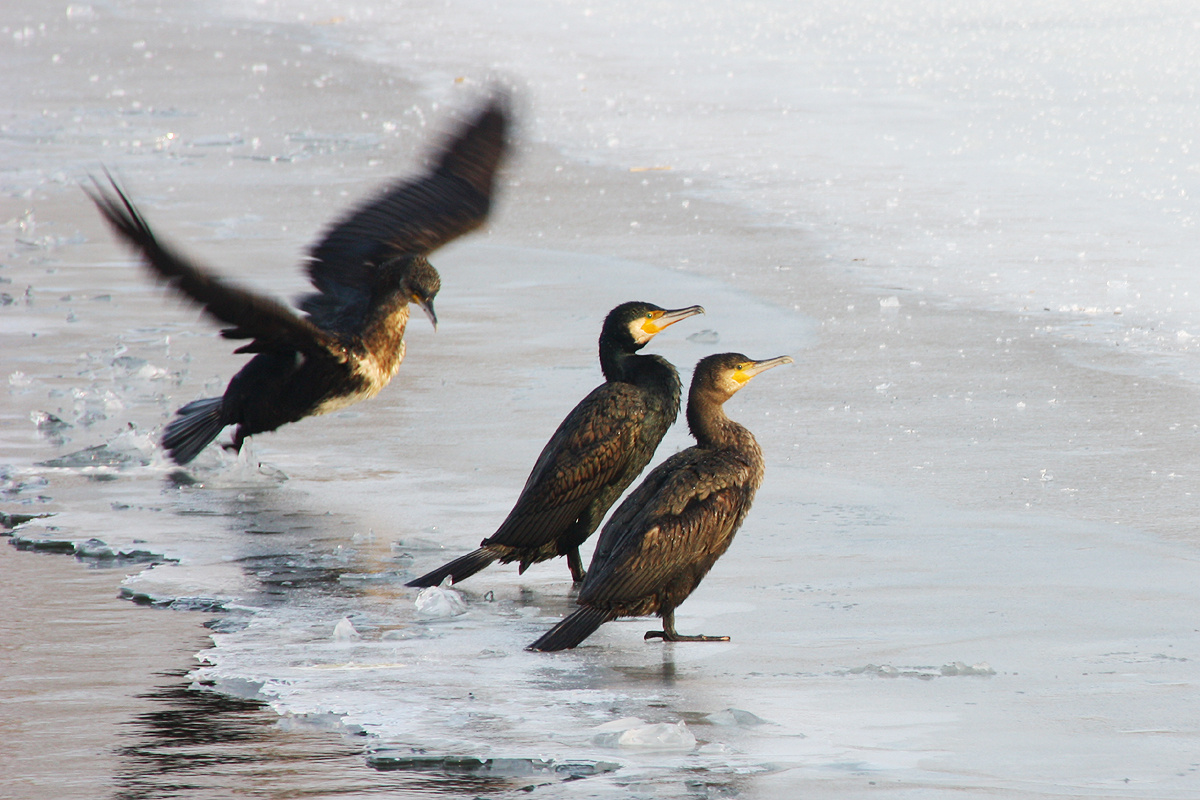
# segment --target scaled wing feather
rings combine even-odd
[[[716,459],[695,447],[677,454],[654,470],[614,513],[602,531],[592,564],[580,592],[580,601],[603,606],[633,601],[655,593],[674,577],[707,561],[710,554],[723,552],[746,507],[752,468],[738,459],[720,455]]]
[[[646,415],[644,402],[636,389],[625,384],[611,383],[596,388],[568,415],[540,454],[520,498],[501,527],[486,541],[516,547],[538,547],[560,535],[593,500],[598,492],[611,484],[626,467],[637,431]]]

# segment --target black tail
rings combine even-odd
[[[585,606],[578,609],[533,643],[526,650],[548,652],[574,648],[589,636],[604,623],[616,618],[617,614],[613,611]]]
[[[177,464],[184,465],[190,462],[211,442],[215,439],[226,425],[223,415],[223,399],[218,397],[198,400],[188,404],[178,410],[176,418],[167,425],[163,438],[163,445]]]
[[[439,586],[447,577],[451,577],[452,583],[458,583],[487,567],[498,558],[498,554],[485,548],[481,548],[452,561],[435,570],[407,583],[408,587],[420,587]]]

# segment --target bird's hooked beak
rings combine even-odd
[[[427,301],[413,295],[412,299],[424,312],[431,322],[435,331],[437,330],[438,320],[433,305],[432,298]]]
[[[651,336],[655,335],[671,325],[682,320],[705,312],[702,306],[695,305],[686,308],[656,312],[646,317],[641,327],[643,332]]]
[[[750,361],[739,364],[732,377],[738,384],[743,385],[755,376],[773,367],[794,362],[793,358],[787,355],[760,361]]]

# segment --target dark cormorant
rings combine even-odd
[[[531,564],[565,555],[575,583],[584,577],[578,547],[596,530],[608,509],[644,468],[679,412],[681,384],[676,369],[661,356],[636,354],[661,330],[688,317],[704,312],[700,305],[671,311],[645,302],[628,302],[615,307],[605,319],[599,342],[599,359],[606,382],[597,387],[571,411],[542,450],[512,511],[492,536],[482,541],[480,548],[406,584],[410,586],[438,586],[447,576],[457,583],[499,560],[503,563],[519,560],[521,573]]]
[[[748,511],[763,474],[762,452],[750,431],[726,417],[722,405],[752,377],[775,366],[793,361],[788,355],[756,362],[739,353],[706,356],[696,367],[688,397],[687,420],[697,444],[674,455],[655,468],[623,502],[604,527],[577,600],[580,607],[526,649],[540,651],[574,648],[602,624],[619,616],[659,615],[663,620],[663,630],[646,632],[645,639],[661,638],[667,641],[728,641],[728,636],[681,636],[674,628],[674,610],[689,596],[730,543]]]
[[[396,183],[337,222],[311,250],[306,270],[316,291],[299,299],[300,315],[281,302],[230,283],[159,240],[111,176],[112,192],[98,182],[88,193],[110,225],[161,278],[228,327],[221,332],[225,338],[252,340],[233,352],[257,354],[230,380],[223,397],[201,399],[183,406],[165,430],[163,444],[177,463],[186,465],[228,425],[238,425],[230,449],[240,449],[245,438],[309,416],[331,412],[374,396],[392,379],[405,355],[404,335],[411,301],[422,308],[436,327],[433,301],[440,287],[440,275],[425,257],[434,249],[481,225],[488,214],[495,173],[504,153],[508,114],[504,97],[496,97],[449,139],[432,170],[419,177]]]

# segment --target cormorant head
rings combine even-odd
[[[433,304],[434,299],[440,289],[440,274],[426,258],[421,255],[412,259],[401,280],[401,291],[407,300],[416,304],[425,312],[436,330],[437,326],[437,319]]]
[[[605,320],[601,336],[602,341],[607,340],[621,344],[631,351],[637,351],[647,344],[655,335],[676,322],[698,314],[704,313],[704,309],[699,305],[673,310],[668,310],[651,303],[641,302],[626,302],[611,310]]]
[[[707,356],[699,361],[694,371],[690,391],[694,395],[698,392],[716,395],[720,403],[726,400],[739,390],[752,378],[762,372],[782,364],[793,363],[791,356],[782,356],[760,361],[755,361],[740,353],[724,353]]]

